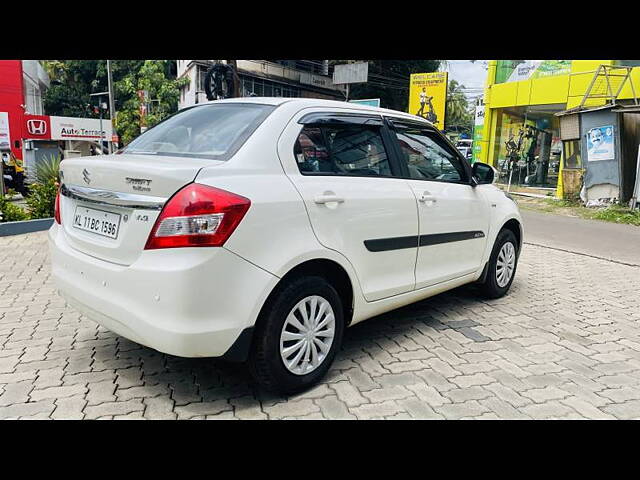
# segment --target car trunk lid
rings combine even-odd
[[[193,181],[201,168],[218,165],[224,162],[209,159],[133,154],[120,154],[96,157],[76,158],[61,162],[61,206],[62,226],[67,239],[74,249],[97,258],[121,265],[129,265],[137,259],[143,250],[150,232],[165,202],[180,189]]]

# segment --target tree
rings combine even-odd
[[[88,105],[95,102],[89,95],[94,92],[106,90],[106,74],[103,79],[99,74],[98,65],[101,61],[93,60],[51,60],[42,62],[50,78],[51,84],[43,98],[44,109],[47,114],[61,116],[84,117],[99,117]]]
[[[180,86],[188,83],[188,79],[175,80],[175,60],[115,60],[111,62],[116,115],[114,125],[123,143],[127,143],[140,134],[140,100],[137,94],[138,90],[147,90],[152,106],[146,118],[146,125],[151,127],[177,110]],[[96,97],[90,97],[91,93],[107,91],[108,86],[105,60],[51,60],[42,62],[51,79],[51,84],[44,97],[44,105],[46,113],[52,115],[98,118],[98,114],[86,106],[96,104]],[[110,112],[104,116],[109,119]]]
[[[166,60],[145,60],[139,69],[132,69],[117,82],[114,80],[116,98],[125,99],[121,107],[116,107],[116,127],[122,139],[123,143],[127,144],[140,134],[141,120],[140,106],[141,102],[137,92],[141,90],[146,91],[149,99],[149,108],[145,117],[146,126],[151,127],[176,111],[177,112],[180,88],[189,82],[188,78],[177,79],[170,78],[171,67]]]
[[[410,76],[413,73],[424,73],[437,71],[440,65],[441,60],[364,60],[369,62],[369,78],[367,83],[350,85],[350,98],[380,98],[382,107],[403,111],[408,111],[408,100]],[[345,61],[339,60],[331,63],[345,63]]]
[[[470,110],[470,106],[464,93],[464,85],[459,84],[456,80],[449,80],[446,107],[446,129],[460,132],[471,133],[473,126],[473,116]]]

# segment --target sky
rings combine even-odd
[[[449,72],[449,80],[453,79],[464,86],[468,89],[467,96],[468,99],[474,99],[482,95],[487,72],[486,73],[487,60],[476,60],[474,63],[469,60],[447,60],[442,66],[442,70]]]

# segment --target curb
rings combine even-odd
[[[22,221],[0,223],[0,237],[7,236],[16,235],[40,231],[48,230],[51,226],[53,222],[54,218],[47,218],[43,219],[39,219]]]

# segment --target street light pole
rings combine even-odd
[[[107,60],[107,68],[108,84],[109,106],[110,116],[112,127],[112,137],[116,132],[114,124],[115,117],[114,94],[113,96],[112,80],[110,60]],[[113,153],[113,143],[110,138],[110,141],[108,142],[109,148],[109,153]]]
[[[101,154],[104,154],[104,150],[103,139],[104,139],[102,121],[102,107],[101,96],[110,94],[108,92],[100,92],[96,93],[90,94],[90,97],[98,97],[98,105],[100,116],[100,141],[99,145]],[[111,144],[109,141],[109,151],[111,154]]]

